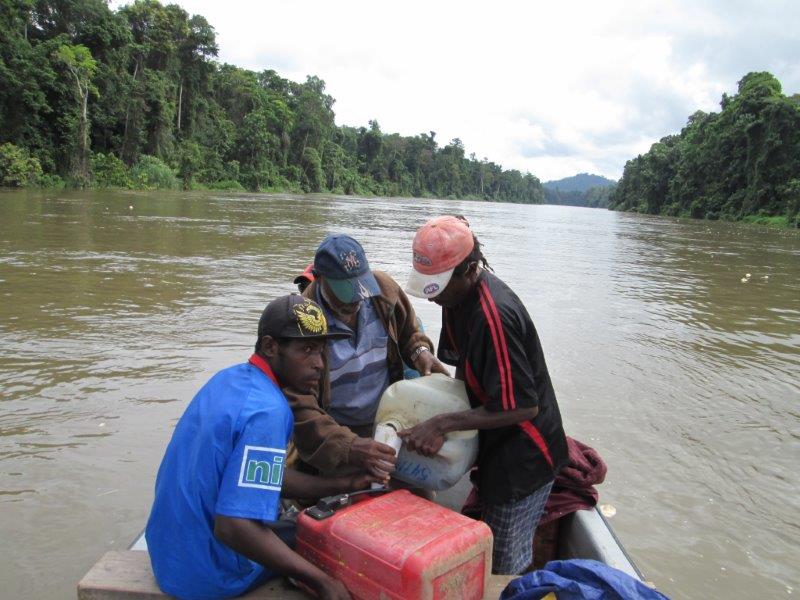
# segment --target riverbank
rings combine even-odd
[[[413,191],[391,181],[379,181],[365,175],[351,174],[349,181],[331,188],[310,186],[298,180],[278,175],[264,181],[245,179],[246,186],[238,178],[238,167],[229,178],[208,180],[198,175],[202,170],[199,166],[191,172],[184,171],[180,166],[175,167],[154,156],[144,155],[130,168],[113,154],[91,154],[91,172],[81,177],[71,176],[65,179],[58,175],[44,173],[38,160],[23,149],[10,144],[2,144],[0,148],[0,189],[53,190],[81,190],[114,191],[126,190],[147,191],[217,191],[271,194],[295,194],[318,193],[358,197],[417,198],[503,202],[517,204],[541,204],[545,200],[538,181],[528,175],[523,179],[535,186],[524,195],[518,193],[500,194],[489,192],[481,194],[470,191],[437,195],[434,191],[423,186]]]
[[[776,228],[785,228],[798,229],[800,224],[796,219],[794,224],[790,224],[788,217],[784,216],[772,216],[751,215],[741,218],[743,223],[766,226]]]

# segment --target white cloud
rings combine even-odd
[[[337,101],[335,108],[338,124],[365,125],[369,119],[377,118],[383,131],[410,135],[434,130],[441,145],[458,136],[468,152],[549,180],[587,171],[619,178],[624,163],[664,135],[677,132],[694,110],[716,110],[722,91],[734,92],[737,79],[752,70],[771,70],[784,84],[785,92],[800,91],[800,69],[795,65],[800,47],[793,25],[800,21],[800,3],[781,1],[642,1],[635,3],[621,1],[553,3],[497,1],[492,3],[410,0],[402,3],[247,0],[177,0],[189,12],[204,15],[217,31],[221,60],[255,70],[273,68],[283,76],[302,82],[309,73],[325,79],[328,91]]]

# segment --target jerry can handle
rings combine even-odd
[[[318,501],[316,505],[305,510],[305,513],[317,520],[322,520],[330,517],[339,509],[351,504],[353,497],[365,494],[384,493],[391,491],[385,485],[375,489],[368,489],[354,492],[347,494],[339,494],[322,498]]]

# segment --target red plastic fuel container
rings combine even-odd
[[[328,518],[317,520],[304,513],[298,519],[296,552],[344,583],[355,600],[403,599],[408,600],[479,600],[484,597],[491,573],[492,535],[487,525],[418,497],[405,490],[399,490],[384,495],[367,499],[341,509]]]

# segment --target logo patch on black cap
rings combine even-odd
[[[313,336],[327,333],[328,329],[326,319],[319,306],[307,300],[292,306],[292,310],[297,318],[298,325],[301,335],[306,336]]]

